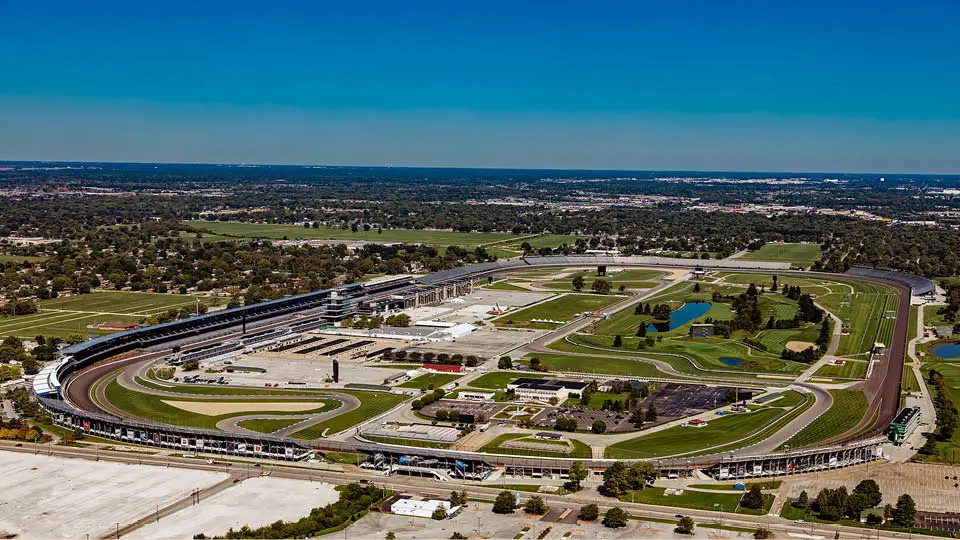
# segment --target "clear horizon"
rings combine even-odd
[[[354,166],[695,171],[817,171],[871,174],[960,174],[960,100],[955,99],[960,73],[952,67],[960,54],[960,38],[951,26],[960,16],[960,4],[943,0],[908,6],[894,1],[816,0],[799,6],[747,1],[732,6],[701,0],[678,6],[649,2],[605,2],[587,9],[578,3],[493,2],[480,9],[427,0],[401,5],[376,0],[362,5],[234,2],[189,3],[177,0],[157,7],[102,0],[93,4],[8,2],[0,6],[0,16],[12,23],[0,38],[0,47],[16,53],[0,57],[0,71],[6,79],[0,91],[0,160],[193,163],[330,164]]]

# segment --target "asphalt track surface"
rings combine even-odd
[[[841,436],[826,442],[834,443],[882,434],[898,412],[902,372],[905,355],[911,293],[909,286],[893,282],[869,277],[813,272],[777,272],[784,275],[813,276],[834,280],[840,278],[868,282],[888,286],[897,291],[899,300],[892,341],[885,355],[874,369],[869,379],[854,386],[866,395],[868,405],[867,412],[855,427]],[[91,391],[98,381],[117,371],[129,369],[139,362],[156,359],[166,355],[170,351],[159,351],[108,361],[87,368],[69,378],[64,389],[64,394],[68,402],[79,409],[116,415],[116,411],[104,411],[94,400]],[[827,410],[833,402],[830,394],[817,386],[802,384],[816,395],[816,402],[810,409],[772,436],[770,444],[761,444],[764,450],[776,447],[796,432],[796,426],[805,425]],[[538,352],[556,352],[546,348],[546,344],[583,329],[593,323],[593,319],[583,319],[525,345],[522,349]],[[628,298],[608,308],[612,312],[627,309],[672,284],[653,289],[644,295]],[[514,271],[527,271],[531,268],[548,267],[578,268],[574,265],[537,265],[504,271],[486,272],[480,275],[508,274]],[[190,344],[190,348],[217,343],[242,334],[238,332]],[[664,362],[646,359],[664,371],[677,377],[690,378],[689,374],[680,373]],[[256,328],[260,330],[285,325],[289,322],[280,322]],[[622,265],[622,266],[657,267],[656,265]],[[584,354],[585,358],[606,356]],[[347,410],[339,409],[331,413],[339,414]],[[737,272],[752,273],[748,269]],[[596,265],[585,265],[590,269]]]

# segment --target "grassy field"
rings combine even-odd
[[[385,229],[379,234],[376,229],[353,232],[349,229],[329,228],[331,227],[306,228],[300,225],[231,222],[186,221],[184,224],[200,229],[205,229],[220,237],[239,238],[290,239],[352,240],[357,241],[418,243],[440,246],[458,245],[463,247],[496,244],[517,239],[523,236],[507,233],[491,233],[396,229]],[[540,237],[539,243],[556,247],[571,237],[561,236],[553,243],[551,237]],[[531,238],[531,244],[539,238]]]
[[[618,401],[626,402],[630,395],[628,392],[618,393],[596,392],[592,394],[592,396],[587,408],[592,409],[601,409],[604,401],[608,400],[613,401]],[[577,406],[581,403],[579,398],[571,398],[562,404],[565,406]]]
[[[14,255],[4,254],[0,254],[0,263],[21,263],[25,261],[33,263],[41,262],[47,259],[47,257],[28,256]]]
[[[816,371],[814,376],[818,377],[835,378],[860,379],[865,378],[869,362],[852,360],[846,360],[843,365],[828,364],[823,366]]]
[[[87,326],[102,322],[141,322],[146,318],[172,309],[195,308],[198,297],[201,303],[212,306],[218,299],[186,295],[111,291],[100,291],[89,294],[77,295],[39,301],[37,314],[12,317],[0,317],[0,336],[11,335],[31,338],[38,335],[65,337],[73,333],[103,335],[113,333],[108,330],[94,329]],[[219,299],[223,303],[227,299]]]
[[[854,390],[829,390],[834,399],[833,406],[787,441],[786,445],[795,448],[814,444],[831,438],[841,434],[853,428],[865,414],[867,405],[866,398],[862,392]]]
[[[250,430],[268,434],[289,426],[302,420],[301,418],[295,418],[291,419],[257,419],[243,420],[237,423],[239,426]]]
[[[569,294],[514,312],[508,313],[494,320],[495,324],[499,326],[521,327],[553,328],[557,325],[546,323],[533,323],[532,319],[539,319],[563,321],[571,320],[579,313],[591,311],[600,311],[624,298],[620,296],[581,294]]]
[[[666,495],[665,488],[657,487],[648,487],[641,490],[634,490],[620,497],[620,501],[663,506],[668,506],[701,510],[718,511],[760,515],[769,511],[774,499],[774,495],[764,495],[764,505],[763,509],[751,510],[742,508],[738,505],[743,494],[737,493],[711,493],[686,490],[680,495]]]
[[[508,372],[492,372],[484,374],[465,385],[472,388],[476,388],[494,390],[501,390],[505,389],[508,383],[520,377],[529,378],[543,378],[542,375]]]
[[[529,289],[517,286],[506,280],[501,280],[489,285],[484,285],[483,288],[497,290],[529,292]]]
[[[954,404],[960,401],[960,362],[926,362],[923,367],[923,373],[925,380],[929,377],[929,369],[936,369],[944,378]],[[938,441],[936,447],[936,453],[932,455],[917,454],[916,457],[925,461],[932,461],[950,463],[960,463],[960,430],[955,430],[950,441]],[[928,384],[927,389],[934,393],[933,387]]]
[[[889,288],[865,282],[844,280],[836,283],[847,290],[836,290],[837,287],[830,287],[836,291],[817,297],[816,301],[836,315],[843,321],[850,324],[849,334],[841,337],[837,352],[837,356],[862,356],[866,358],[876,341],[883,340],[889,346],[893,327],[894,319],[884,319],[885,312],[897,310],[897,298]]]
[[[646,269],[630,269],[618,272],[610,272],[605,276],[598,276],[594,270],[577,272],[561,279],[541,283],[541,286],[561,290],[573,291],[572,279],[576,276],[582,277],[584,281],[583,291],[589,292],[595,279],[603,279],[612,282],[614,292],[622,285],[631,289],[643,289],[655,287],[658,283],[651,281],[662,275],[661,271]]]
[[[326,429],[329,436],[347,429],[355,425],[380,415],[384,413],[406,400],[409,396],[392,394],[384,392],[373,392],[337,389],[338,393],[350,394],[361,400],[360,406],[356,409],[335,416],[323,422],[304,429],[293,434],[294,437],[305,439],[318,439]]]
[[[592,457],[592,452],[589,446],[575,439],[567,439],[573,444],[573,448],[570,453],[562,452],[550,452],[518,449],[514,448],[504,448],[500,445],[510,440],[521,438],[532,438],[527,434],[505,434],[500,436],[481,448],[481,452],[525,456],[537,456],[562,457],[579,458],[588,459]],[[539,443],[543,441],[535,441]]]
[[[763,408],[755,412],[729,415],[709,420],[707,426],[698,428],[677,426],[617,443],[607,447],[605,457],[616,459],[654,458],[668,456],[691,456],[717,452],[729,445],[747,439],[755,432],[776,421],[786,413],[786,409],[772,408]],[[705,450],[716,446],[718,450]]]
[[[668,375],[661,371],[654,365],[644,361],[625,357],[621,358],[613,357],[587,357],[556,354],[538,354],[527,356],[524,360],[534,357],[539,358],[543,366],[552,371],[557,371],[601,374],[606,375],[622,375],[648,377],[663,377]],[[584,350],[593,353],[598,353],[598,351]]]
[[[780,262],[788,262],[796,266],[808,267],[821,258],[821,250],[819,244],[807,243],[767,243],[758,250],[747,253],[740,257],[741,260],[765,261]]]
[[[905,367],[903,371],[902,386],[901,390],[904,392],[919,392],[921,388],[913,369]]]
[[[807,366],[801,363],[784,360],[773,354],[752,349],[741,343],[720,338],[690,339],[686,338],[666,339],[649,348],[638,350],[638,345],[642,338],[622,337],[623,346],[619,348],[612,348],[612,337],[583,334],[577,334],[571,338],[574,344],[563,341],[551,343],[548,348],[568,352],[588,352],[598,355],[599,351],[577,346],[583,344],[606,349],[612,353],[657,359],[669,364],[678,371],[696,375],[701,375],[712,370],[730,372],[760,372],[780,374],[793,374],[802,372]],[[736,358],[743,361],[740,365],[733,366],[725,364],[719,358]],[[697,369],[687,357],[696,361],[704,370]]]
[[[397,386],[407,388],[416,388],[425,390],[429,388],[439,388],[455,380],[459,379],[463,375],[434,373],[426,373]]]
[[[173,425],[215,429],[217,422],[232,417],[257,414],[257,412],[232,413],[220,415],[206,415],[187,411],[165,403],[164,400],[199,402],[209,401],[201,398],[178,397],[172,398],[139,392],[125,388],[115,381],[110,381],[107,385],[104,393],[107,400],[112,405],[138,417]],[[265,405],[262,414],[269,415],[298,415],[319,413],[334,410],[342,405],[338,400],[302,397],[290,399],[248,400],[238,399],[229,401],[237,403],[261,402]],[[270,411],[269,403],[286,402],[299,402],[316,401],[318,408],[305,411],[290,412]]]

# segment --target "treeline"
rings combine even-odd
[[[254,529],[244,525],[238,530],[230,529],[223,537],[229,539],[270,539],[303,538],[317,536],[353,522],[363,516],[370,508],[388,495],[388,491],[372,486],[362,486],[355,482],[342,487],[338,501],[325,506],[312,509],[309,515],[294,522],[277,521],[269,525]]]
[[[933,403],[935,408],[937,433],[927,437],[927,441],[920,451],[923,455],[936,455],[937,442],[950,442],[958,425],[958,411],[952,400],[950,390],[942,374],[935,369],[931,369],[928,375],[928,381],[933,390]]]
[[[845,486],[836,488],[823,488],[811,502],[806,491],[802,491],[796,499],[792,499],[788,503],[793,509],[813,511],[819,519],[827,521],[837,521],[845,518],[859,522],[862,514],[865,510],[879,507],[882,501],[882,494],[876,481],[869,479],[861,481],[850,493]],[[887,504],[882,510],[882,515],[871,514],[865,517],[869,525],[879,525],[886,519],[892,519],[895,524],[902,527],[911,527],[915,525],[916,512],[915,503],[910,495],[904,494],[899,497],[895,506]]]

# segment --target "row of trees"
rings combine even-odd
[[[815,511],[820,519],[834,521],[845,518],[859,521],[864,510],[878,507],[882,501],[882,494],[877,483],[871,479],[861,481],[850,493],[844,485],[836,489],[824,488],[817,495],[815,499],[811,501],[806,491],[802,491],[798,497],[790,502],[791,506],[798,509]],[[885,514],[897,525],[903,527],[911,527],[915,526],[916,506],[910,494],[904,494],[899,497],[895,506],[888,505],[884,508]],[[873,515],[867,516],[868,523],[879,524],[882,519]]]
[[[928,381],[933,390],[933,402],[935,409],[937,431],[935,435],[928,436],[925,444],[919,452],[928,455],[936,454],[937,442],[950,442],[958,426],[958,411],[952,400],[949,387],[941,373],[935,369],[931,369],[928,375]]]

